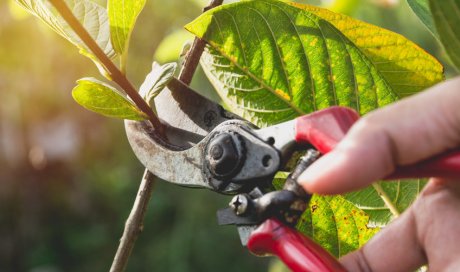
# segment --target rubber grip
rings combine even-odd
[[[329,108],[306,115],[297,118],[295,122],[295,132],[296,130],[295,139],[298,144],[312,144],[320,153],[324,154],[333,149],[336,145],[346,134],[350,128],[359,118],[359,114],[352,109],[344,107],[334,106]]]
[[[359,118],[359,114],[352,109],[344,107],[335,106],[297,118],[295,126],[296,132],[296,142],[300,144],[312,144],[320,153],[325,154],[332,150],[345,135],[351,127]],[[409,178],[436,177],[451,178],[460,178],[460,150],[452,150],[415,164],[406,166],[398,167],[395,172],[384,179],[387,180]]]
[[[320,246],[307,237],[293,229],[284,225],[275,219],[268,219],[263,223],[249,236],[248,247],[251,252],[257,255],[277,255],[293,272],[329,272],[338,271],[336,272],[346,271],[336,259]]]

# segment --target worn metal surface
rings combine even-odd
[[[150,172],[164,180],[181,185],[193,187],[211,188],[203,179],[201,168],[203,157],[203,153],[199,150],[205,148],[202,146],[196,146],[194,148],[181,151],[176,147],[169,144],[158,138],[151,126],[147,122],[125,121],[125,125],[127,133],[128,139],[135,154],[140,161]]]
[[[262,140],[255,135],[252,127],[249,123],[233,120],[222,124],[209,134],[210,139],[222,133],[229,133],[237,135],[241,146],[244,146],[244,153],[240,154],[245,158],[241,158],[243,162],[236,173],[232,175],[223,177],[218,176],[212,173],[208,166],[204,169],[206,177],[216,191],[221,191],[227,193],[234,193],[249,192],[256,186],[263,182],[270,182],[280,167],[281,159],[279,152],[268,143]],[[209,166],[207,157],[204,163]]]
[[[284,166],[291,157],[292,153],[299,147],[295,140],[295,120],[291,120],[280,124],[261,129],[255,130],[255,134],[262,139],[268,142],[281,153],[281,157],[283,161],[280,163]]]
[[[157,113],[159,117],[166,126],[166,139],[159,139],[152,127],[145,122],[125,121],[129,141],[136,155],[143,165],[153,173],[164,180],[185,186],[208,188],[220,192],[228,194],[248,192],[262,183],[269,183],[275,174],[286,161],[282,158],[289,157],[294,145],[294,128],[293,121],[266,129],[258,130],[253,125],[226,111],[219,105],[196,93],[177,79],[173,79],[169,85],[155,99]],[[225,168],[227,163],[232,164]],[[222,152],[222,158],[218,156]]]
[[[173,79],[168,85],[155,99],[156,110],[158,116],[163,123],[167,124],[166,133],[168,143],[175,145],[182,148],[189,148],[200,141],[211,131],[218,125],[225,121],[233,119],[241,119],[241,118],[226,111],[219,105],[198,94],[177,79]]]
[[[254,135],[246,122],[232,120],[221,124],[217,127],[197,144],[187,149],[173,145],[158,138],[147,122],[125,121],[128,139],[136,155],[143,165],[153,173],[164,180],[184,186],[208,188],[226,194],[231,194],[249,191],[259,184],[261,180],[270,181],[280,167],[281,159],[277,150]],[[211,150],[208,146],[216,134],[227,133],[235,134],[244,145],[246,152],[251,155],[241,159],[242,164],[238,171],[229,176],[220,177],[215,175],[209,168],[210,164],[206,163]]]
[[[255,228],[254,227],[271,218],[276,218],[288,226],[294,227],[307,207],[312,194],[307,193],[297,182],[298,176],[315,161],[321,156],[318,151],[311,149],[299,160],[293,172],[288,177],[282,190],[269,192],[264,194],[258,187],[248,194],[240,194],[234,197],[229,204],[229,208],[219,210],[217,214],[219,225],[237,225],[242,244],[246,245],[248,237]]]
[[[211,188],[209,184],[203,180],[202,170],[203,156],[202,150],[204,146],[194,146],[206,137],[211,130],[221,123],[235,117],[227,113],[217,104],[195,93],[187,86],[174,78],[169,85],[155,99],[157,114],[160,119],[166,126],[166,139],[160,139],[148,122],[125,121],[125,126],[128,138],[134,152],[143,165],[153,173],[164,180],[181,185],[194,187]],[[196,148],[189,150],[192,146]]]
[[[228,194],[251,190],[263,178],[270,179],[280,167],[281,159],[278,151],[254,134],[254,127],[246,121],[239,121],[239,117],[225,111],[222,107],[194,92],[178,80],[174,80],[158,96],[155,101],[158,115],[166,125],[166,139],[159,138],[151,126],[147,122],[125,121],[128,139],[137,157],[146,168],[159,177],[170,182],[185,186],[206,188]],[[211,147],[207,145],[217,136],[223,133],[237,135],[235,139],[239,166],[229,175],[216,175],[214,168],[210,167]]]

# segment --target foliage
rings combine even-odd
[[[330,252],[336,256],[342,256],[362,246],[376,233],[381,229],[374,226],[369,226],[369,215],[349,201],[341,196],[326,196],[314,195],[309,203],[309,207],[301,217],[296,227],[301,232],[319,242]],[[287,177],[287,173],[279,172],[273,183],[276,189],[282,189],[284,181]]]
[[[460,54],[458,49],[460,45],[460,35],[458,27],[460,23],[460,1],[458,0],[437,1],[433,0],[408,0],[409,5],[410,5],[415,13],[420,19],[441,42],[455,67],[460,71]]]
[[[265,126],[289,120],[298,116],[333,105],[353,107],[363,114],[433,85],[443,79],[443,69],[439,62],[413,43],[398,34],[323,9],[301,4],[289,4],[272,0],[244,1],[214,9],[202,15],[185,28],[210,44],[201,62],[208,77],[229,107],[236,112],[259,126]],[[318,205],[329,206],[326,210],[331,211],[330,203],[343,203],[346,199],[351,203],[335,213],[332,222],[329,212],[307,213],[303,216],[307,224],[298,227],[317,233],[313,229],[327,226],[323,234],[313,237],[338,257],[349,250],[338,251],[339,244],[350,239],[349,231],[339,222],[344,218],[350,219],[350,209],[359,210],[358,206],[370,213],[370,223],[358,213],[355,218],[372,226],[383,226],[405,209],[415,198],[421,188],[420,181],[404,182],[397,181],[383,185],[375,183],[370,189],[347,195],[345,199],[340,196],[333,198],[315,198]],[[369,238],[367,227],[358,227],[352,224],[357,235]],[[361,243],[350,244],[350,249],[356,249]],[[316,219],[305,219],[314,215]],[[400,192],[401,187],[406,190]]]
[[[138,16],[144,7],[145,5],[145,0],[108,0],[108,10],[110,26],[110,33],[111,41],[115,51],[121,56],[121,62],[120,66],[123,71],[125,70],[130,38],[132,32],[136,21]]]
[[[355,205],[369,216],[369,226],[374,226],[383,227],[410,206],[426,184],[426,179],[416,179],[414,180],[402,180],[387,182],[379,182],[361,191],[346,194],[344,197]]]
[[[169,63],[161,66],[155,62],[154,62],[152,66],[152,70],[147,76],[140,88],[140,93],[142,96],[149,104],[153,109],[155,108],[154,99],[166,86],[172,79],[177,68],[177,63]]]
[[[407,2],[411,8],[414,12],[420,19],[423,23],[430,31],[433,35],[438,36],[438,35],[433,18],[431,15],[431,13],[429,5],[429,0],[407,0]]]
[[[460,70],[460,55],[459,51],[460,43],[460,35],[459,31],[460,19],[460,1],[458,0],[438,1],[430,0],[430,8],[432,12],[436,26],[437,32],[442,43],[445,49],[451,60],[457,69]]]
[[[78,85],[73,89],[72,93],[73,99],[86,108],[108,117],[114,117],[122,119],[137,120],[143,120],[148,118],[142,111],[141,113],[125,94],[110,86],[93,78],[85,78],[77,81]]]
[[[94,61],[103,75],[108,79],[117,83],[124,90],[117,90],[112,87],[98,83],[88,84],[87,80],[83,80],[86,84],[81,84],[75,89],[74,96],[77,102],[86,108],[106,116],[138,120],[149,119],[155,127],[159,124],[152,111],[140,96],[125,76],[127,56],[129,41],[137,17],[145,5],[145,1],[130,1],[126,2],[115,0],[109,1],[110,14],[108,16],[106,9],[89,0],[54,0],[50,1],[42,0],[16,0],[19,4],[31,13],[38,17],[54,30],[70,41],[79,48],[81,53]],[[116,67],[110,60],[117,52],[121,57],[120,68]],[[120,106],[123,100],[125,102],[124,106]],[[106,90],[113,89],[113,93]],[[102,101],[101,94],[105,94]],[[113,43],[115,50],[111,47]],[[132,101],[133,105],[128,105]]]
[[[352,106],[364,113],[430,86],[443,79],[441,65],[423,50],[400,35],[327,10],[305,5],[285,4],[280,1],[266,1],[241,2],[208,12],[189,25],[189,29],[208,40],[211,44],[202,60],[202,66],[219,93],[230,108],[259,125],[268,125],[292,118],[298,115],[335,104]],[[423,180],[378,184],[361,192],[335,197],[314,197],[298,228],[306,234],[311,234],[334,254],[341,255],[362,245],[376,230],[367,227],[383,226],[393,217],[392,208],[399,212],[407,208],[424,185]],[[146,1],[108,1],[108,10],[89,0],[66,0],[68,5],[110,59],[120,56],[120,69],[125,73],[130,38],[136,21]],[[103,82],[85,79],[80,80],[73,93],[83,106],[90,107],[103,114],[125,118],[129,116],[140,119],[145,117],[121,91]],[[426,1],[420,0],[407,1],[433,33],[438,33],[454,63],[457,57],[450,46],[456,44],[458,31],[450,30],[457,18],[451,5],[456,5],[456,0],[431,2],[431,10],[435,11],[433,20]],[[46,0],[15,0],[21,5],[79,48],[80,52],[97,63],[105,76],[106,69],[49,4]],[[166,81],[174,72],[171,66],[165,66],[160,73],[154,68],[140,89],[149,103],[161,89],[160,79]],[[199,227],[196,231],[202,239],[194,239],[184,234],[194,230],[177,226],[174,237],[189,239],[187,243],[198,244],[209,238]],[[109,242],[95,230],[90,242],[77,237],[70,242],[86,249],[91,246],[91,242],[103,244]],[[202,210],[186,204],[181,205],[182,211],[174,210],[178,217],[193,217]],[[180,265],[179,259],[159,253],[158,262],[168,258],[178,271],[188,268]],[[107,196],[106,210],[126,194],[121,188],[114,198]],[[133,54],[146,48],[144,39],[131,45]],[[155,32],[167,31],[165,25],[143,33],[146,37]],[[116,170],[108,179],[117,181],[121,178]],[[173,207],[163,215],[163,219],[170,220]],[[184,240],[176,240],[177,248],[183,249]],[[112,97],[109,102],[97,99],[98,92],[105,99]],[[224,38],[216,30],[218,20],[220,25]],[[164,6],[158,5],[148,11],[161,10]],[[116,162],[106,169],[121,168]],[[115,106],[123,110],[108,113]],[[138,253],[150,256],[149,249]],[[102,173],[93,180],[104,179]],[[238,36],[244,34],[248,37],[240,40]],[[178,10],[184,9],[181,1]],[[179,225],[191,226],[181,221]],[[130,178],[125,172],[121,177]],[[138,258],[140,264],[146,258]],[[138,78],[146,73],[137,73]],[[163,201],[163,205],[168,201],[158,196]],[[183,258],[192,262],[194,258]],[[155,252],[161,252],[159,245]],[[194,212],[186,213],[185,208]],[[99,188],[100,192],[104,192],[105,188]]]

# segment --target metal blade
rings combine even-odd
[[[125,126],[128,139],[135,154],[142,164],[152,173],[162,179],[180,185],[194,187],[211,188],[209,184],[203,180],[202,167],[203,156],[202,147],[197,146],[183,151],[179,151],[178,147],[170,144],[159,138],[155,133],[150,123],[145,122],[125,121]]]
[[[255,217],[241,217],[236,215],[230,208],[226,208],[218,211],[217,213],[218,225],[236,225],[239,234],[240,240],[243,246],[246,246],[250,235],[259,225],[261,222],[261,220]]]
[[[179,147],[188,148],[199,142],[212,131],[215,127],[223,122],[233,119],[242,119],[238,116],[226,111],[218,104],[200,95],[178,80],[174,78],[168,85],[155,99],[157,114],[164,124],[167,124],[166,133],[168,142]]]
[[[256,130],[255,131],[259,138],[272,143],[272,146],[281,152],[282,165],[285,165],[292,155],[295,149],[299,147],[295,140],[295,120],[291,120],[283,123]]]
[[[208,182],[204,180],[202,172],[203,154],[204,146],[197,144],[207,136],[211,130],[221,123],[238,117],[225,111],[221,106],[196,93],[175,78],[158,96],[155,100],[156,108],[158,116],[166,126],[166,140],[160,138],[155,132],[148,122],[125,121],[125,126],[128,138],[134,152],[143,165],[154,174],[167,181],[185,186],[211,188]]]
[[[254,134],[252,125],[233,114],[226,112],[222,107],[194,92],[177,80],[173,80],[169,87],[161,92],[155,101],[159,117],[166,126],[166,139],[160,138],[155,132],[148,122],[125,121],[128,139],[134,152],[143,165],[154,174],[169,182],[185,186],[207,188],[226,194],[232,194],[251,190],[262,181],[271,180],[280,167],[281,159],[278,150]],[[214,150],[221,150],[219,154],[213,155]]]
[[[247,245],[249,238],[253,231],[254,231],[257,229],[258,225],[249,225],[247,226],[238,226],[237,228],[240,238],[240,240],[243,246],[247,246]]]

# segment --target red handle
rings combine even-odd
[[[268,219],[251,234],[247,245],[250,251],[257,255],[265,255],[269,254],[278,256],[293,272],[325,272],[346,271],[337,260],[317,244],[305,236],[295,230],[284,225],[275,219]]]
[[[299,143],[308,143],[314,146],[320,152],[324,154],[332,150],[341,139],[345,136],[349,129],[359,118],[359,114],[351,108],[334,106],[311,114],[300,117],[296,119],[296,141]],[[460,177],[460,151],[457,150],[444,153],[416,164],[397,168],[396,171],[385,179],[415,178],[428,177],[437,177],[456,178]]]

